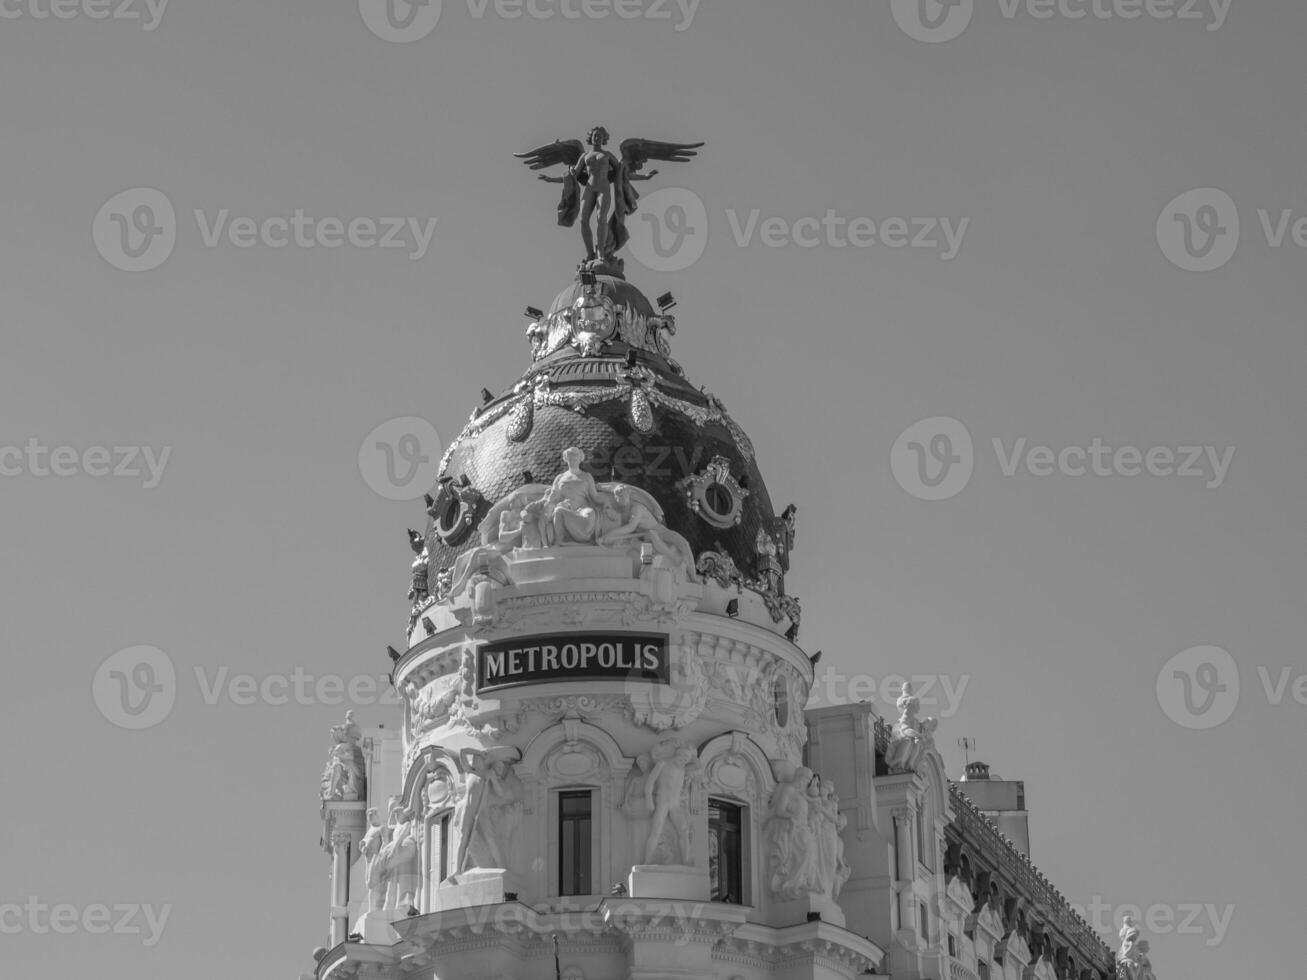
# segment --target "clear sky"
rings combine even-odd
[[[4,976],[295,977],[327,936],[328,862],[318,845],[317,786],[338,705],[238,703],[224,685],[235,677],[384,675],[406,619],[407,528],[422,520],[422,505],[374,493],[359,466],[364,437],[390,418],[420,415],[450,440],[485,387],[501,391],[528,365],[521,308],[544,305],[572,276],[578,236],[553,225],[557,188],[535,182],[510,154],[602,124],[623,137],[709,141],[699,161],[668,165],[643,189],[691,191],[706,205],[706,249],[687,269],[628,272],[650,297],[672,288],[679,301],[675,357],[721,397],[754,440],[775,502],[800,506],[791,590],[804,600],[803,646],[846,677],[918,674],[967,685],[936,734],[955,775],[965,735],[1002,776],[1026,780],[1034,858],[1072,902],[1156,907],[1152,962],[1163,979],[1300,973],[1290,885],[1307,875],[1301,843],[1304,645],[1304,287],[1303,90],[1307,8],[1281,0],[1182,5],[1063,1],[1062,6],[987,0],[957,7],[932,36],[899,0],[705,0],[694,9],[627,2],[637,17],[562,16],[562,0],[539,0],[532,13],[449,0],[425,37],[395,43],[372,0],[173,0],[162,9],[71,0],[50,18],[50,0],[3,0],[0,33],[5,182],[0,198],[0,438],[4,665],[0,895]],[[176,670],[175,706],[157,725],[128,731],[103,712],[107,657],[138,644],[160,648]],[[273,246],[298,208],[307,220],[403,217],[434,234],[411,248]],[[970,482],[946,500],[911,494],[913,453],[962,459],[959,429],[903,431],[934,416],[955,420],[973,439]],[[173,251],[148,272],[112,244],[165,216],[160,197],[177,216]],[[94,905],[169,908],[161,929],[100,929]],[[72,906],[78,924],[57,935],[34,903]],[[362,703],[360,723],[396,725],[398,709]],[[844,246],[856,218],[886,237]],[[925,245],[946,218],[960,247]],[[238,248],[247,227],[243,216],[273,236]],[[1184,446],[1211,447],[1212,456],[1183,468]],[[1097,438],[1104,476],[1081,470]],[[896,217],[923,246],[896,247]]]

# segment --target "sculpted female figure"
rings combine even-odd
[[[773,793],[765,829],[770,834],[771,890],[781,898],[794,898],[810,890],[814,878],[817,858],[808,788],[814,777],[812,770],[806,767],[797,767],[789,779],[778,783]]]
[[[599,510],[605,503],[592,476],[580,469],[584,454],[579,448],[571,447],[564,451],[563,456],[568,468],[555,479],[545,500],[545,508],[552,521],[552,544],[556,546],[568,543],[593,543]]]

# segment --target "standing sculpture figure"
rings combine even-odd
[[[387,894],[386,909],[405,910],[409,916],[418,914],[415,901],[420,879],[420,847],[415,814],[403,808],[399,800],[395,799],[391,804],[390,835],[388,842],[381,849],[382,860],[386,868],[389,887]]]
[[[688,772],[697,765],[696,753],[690,747],[668,740],[654,749],[655,762],[645,781],[645,804],[652,813],[652,821],[645,851],[645,864],[657,864],[657,856],[664,828],[670,822],[677,836],[680,864],[691,864],[689,819],[682,800]]]
[[[807,788],[815,776],[810,768],[800,766],[794,769],[789,778],[780,780],[773,792],[764,829],[769,835],[770,886],[773,893],[784,899],[796,898],[810,891],[817,859],[816,842],[811,824],[810,803]]]
[[[516,155],[536,172],[560,164],[566,168],[561,176],[538,175],[540,180],[564,185],[558,208],[558,224],[570,228],[580,214],[587,262],[618,265],[615,255],[630,239],[624,220],[637,210],[638,197],[632,182],[650,179],[659,172],[639,173],[649,160],[684,162],[695,156],[702,143],[682,144],[642,139],[627,139],[622,142],[619,157],[606,149],[610,135],[604,126],[596,126],[586,135],[589,151],[580,140],[559,140]]]
[[[381,855],[382,850],[387,840],[388,828],[381,823],[377,809],[369,808],[367,812],[369,828],[361,840],[360,851],[365,860],[365,883],[369,893],[368,912],[379,912],[384,909],[389,880]]]

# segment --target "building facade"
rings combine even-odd
[[[1028,861],[1028,841],[1016,842],[947,778],[930,719],[919,718],[917,699],[905,690],[892,725],[864,703],[805,711],[816,663],[799,645],[800,606],[786,582],[796,541],[796,507],[774,509],[749,438],[714,394],[693,384],[671,355],[671,296],[655,308],[610,259],[590,262],[526,330],[533,361],[521,379],[480,405],[447,451],[426,505],[426,527],[410,534],[413,553],[407,649],[390,651],[402,716],[365,733],[351,717],[335,728],[322,788],[323,843],[331,863],[329,943],[316,953],[316,980],[845,980],[869,974],[913,980],[1137,980]]]

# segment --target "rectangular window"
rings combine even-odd
[[[957,951],[957,944],[955,936],[950,932],[947,937],[948,945],[948,952],[950,956],[956,958],[958,954]]]
[[[709,809],[709,841],[710,899],[715,902],[743,905],[743,807],[722,801],[710,800]]]
[[[990,968],[988,963],[981,959],[978,963],[978,972],[979,980],[990,980]]]
[[[562,792],[558,797],[559,819],[559,895],[592,895],[591,874],[592,852],[591,839],[592,817],[592,794],[590,790]]]
[[[919,915],[919,932],[920,936],[924,941],[929,942],[930,937],[928,911],[927,906],[923,903],[919,903],[918,913]]]
[[[450,830],[452,813],[448,812],[439,817],[438,822],[439,843],[438,872],[437,882],[441,882],[448,878],[451,873],[450,862]]]

